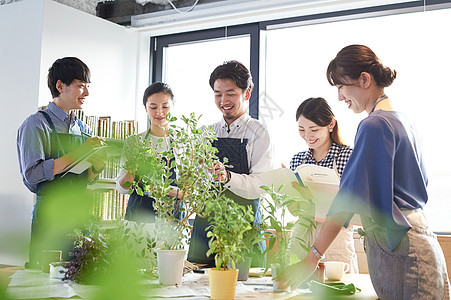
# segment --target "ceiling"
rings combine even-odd
[[[131,16],[160,11],[179,9],[182,11],[190,9],[199,4],[226,1],[230,0],[52,0],[58,2],[83,11],[100,17],[121,25],[130,25],[131,21]],[[0,0],[0,5],[23,1],[21,0]]]

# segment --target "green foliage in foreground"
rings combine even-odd
[[[265,252],[267,256],[266,272],[269,267],[273,264],[279,264],[282,269],[296,261],[295,255],[290,253],[289,248],[290,243],[298,243],[304,250],[309,251],[309,245],[303,239],[296,237],[292,237],[290,229],[293,226],[285,221],[288,211],[288,207],[300,201],[306,202],[308,208],[314,204],[311,200],[302,200],[298,198],[294,198],[282,193],[281,192],[284,186],[282,184],[277,190],[272,187],[262,186],[261,188],[267,192],[267,197],[264,198],[262,202],[262,207],[266,214],[265,222],[269,224],[273,229],[273,231],[264,231],[265,238],[264,239],[269,241],[268,246]],[[312,217],[302,215],[303,210],[299,209],[296,212],[299,217],[297,221],[294,223],[307,228],[309,230],[313,230],[316,226]]]
[[[129,159],[124,168],[134,175],[135,181],[129,184],[131,194],[133,190],[142,195],[145,190],[156,199],[155,207],[158,215],[157,221],[163,233],[158,237],[167,249],[180,249],[187,243],[190,228],[187,220],[195,214],[202,216],[207,202],[219,197],[223,190],[222,186],[216,179],[212,171],[219,162],[216,154],[218,150],[212,146],[212,142],[217,139],[212,128],[198,128],[199,118],[193,113],[188,117],[182,116],[183,126],[177,126],[172,123],[178,119],[167,114],[170,125],[166,138],[161,138],[158,143],[165,143],[168,150],[160,152],[151,147],[146,146],[145,141],[139,141],[127,150]],[[167,196],[173,188],[175,182],[179,190],[178,197]],[[170,178],[174,166],[177,171],[177,179],[173,182]],[[182,207],[179,211],[184,213],[184,217],[178,220],[175,208]]]

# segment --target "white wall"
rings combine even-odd
[[[52,99],[46,81],[48,69],[57,58],[68,56],[77,56],[90,67],[92,75],[90,94],[84,110],[89,114],[112,116],[113,120],[135,119],[136,100],[141,103],[140,96],[136,97],[137,83],[138,46],[139,34],[134,31],[50,0],[29,0],[0,6],[0,101],[2,107],[0,121],[0,127],[3,131],[3,141],[0,153],[0,165],[4,171],[0,173],[0,264],[22,265],[26,260],[27,256],[33,200],[33,194],[28,191],[23,184],[19,173],[15,141],[17,129],[26,117],[37,110],[38,106],[45,105]]]
[[[86,113],[92,115],[104,115],[111,116],[114,120],[135,119],[135,108],[134,103],[137,77],[136,72],[139,34],[135,31],[50,0],[44,0],[44,16],[42,38],[42,49],[40,83],[39,105],[46,105],[51,97],[47,84],[47,78],[48,69],[57,58],[68,56],[76,56],[86,63],[91,71],[90,95],[84,106]]]
[[[22,244],[27,242],[30,231],[30,227],[33,196],[24,186],[18,169],[16,146],[16,130],[27,116],[36,110],[39,90],[39,80],[41,49],[42,15],[43,7],[41,1],[24,1],[0,6],[0,101],[2,109],[0,111],[0,127],[3,131],[0,152],[0,165],[3,169],[0,173],[0,263],[11,264],[21,264],[27,254],[27,247]]]

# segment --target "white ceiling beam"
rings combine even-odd
[[[384,5],[407,2],[412,0],[231,0],[197,5],[192,11],[185,13],[178,13],[173,10],[138,15],[131,18],[131,26],[135,29],[149,34],[153,36],[198,30],[226,26],[232,26],[241,24],[257,22],[322,13]]]

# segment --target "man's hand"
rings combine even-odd
[[[95,148],[103,146],[105,140],[103,138],[97,137],[92,137],[90,138],[89,138],[83,143],[77,149],[72,152],[69,153],[70,156],[73,162],[77,160],[85,154]]]
[[[92,164],[91,170],[92,168],[93,173],[98,174],[102,172],[105,167],[106,161],[108,157],[106,151],[101,151],[104,149],[101,149],[101,150],[92,155],[88,160],[88,162]]]
[[[215,163],[215,164],[213,169],[210,169],[213,175],[218,175],[215,177],[215,181],[218,181],[222,183],[226,183],[230,180],[229,173],[225,168],[225,166],[220,162]]]

